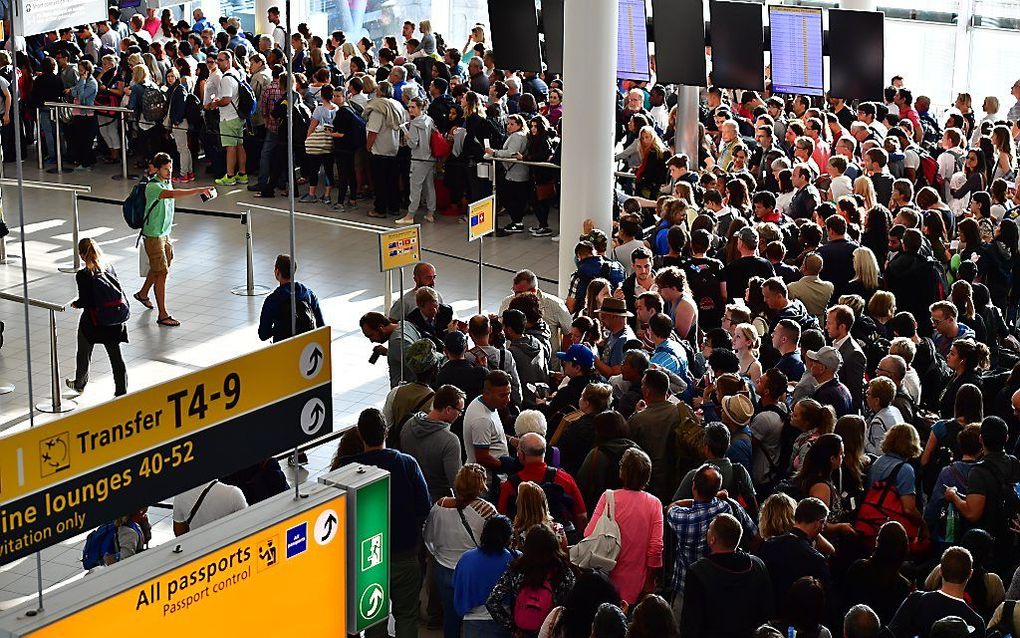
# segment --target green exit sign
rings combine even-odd
[[[388,472],[372,466],[350,465],[321,478],[320,482],[341,487],[347,491],[348,549],[348,624],[348,633],[357,633],[388,619],[389,611],[390,499],[390,476]]]

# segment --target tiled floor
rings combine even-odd
[[[168,308],[184,325],[173,329],[156,326],[154,313],[134,303],[128,329],[130,342],[123,348],[132,391],[263,347],[255,331],[263,298],[232,295],[229,289],[245,282],[245,228],[235,219],[179,214],[174,229],[176,256],[168,286]],[[361,313],[383,307],[383,282],[374,235],[307,220],[296,221],[299,280],[313,288],[321,300],[326,321],[332,327],[335,424],[342,430],[350,426],[364,407],[380,405],[387,389],[385,363],[369,365],[370,346],[357,327]],[[25,189],[25,227],[19,221],[15,187],[2,188],[5,218],[13,233],[8,238],[8,253],[22,255],[21,240],[25,241],[29,297],[64,304],[75,297],[74,276],[55,270],[71,260],[71,201],[68,193]],[[8,433],[55,418],[29,409],[25,309],[19,304],[0,299],[0,318],[6,326],[0,357],[0,382],[14,383],[15,392],[0,397],[0,430]],[[80,201],[80,235],[97,238],[115,266],[127,291],[134,292],[140,286],[134,233],[125,225],[119,205]],[[485,242],[485,261],[511,269],[529,267],[545,278],[556,279],[556,243],[520,234]],[[437,288],[462,316],[477,310],[477,265],[448,257],[427,255],[438,271]],[[276,253],[289,251],[289,223],[287,217],[256,211],[253,218],[256,283],[275,286],[271,269]],[[33,401],[37,403],[50,395],[50,357],[48,311],[29,309]],[[36,170],[33,157],[24,165],[25,179],[92,186],[92,196],[123,200],[132,184],[110,179],[115,172],[108,167],[57,176]],[[55,587],[82,574],[79,561],[84,534],[42,551],[44,588]],[[467,227],[448,217],[423,228],[423,247],[474,260],[478,245],[466,242]],[[35,556],[0,567],[0,609],[37,592]],[[78,312],[55,313],[60,383],[73,373]],[[111,399],[114,386],[106,353],[100,348],[95,352],[90,385],[78,400],[83,408]],[[198,198],[179,202],[182,207],[237,213],[243,210],[239,202],[259,202],[242,189],[220,189],[220,198],[204,205]],[[485,270],[483,306],[491,312],[509,291],[511,275],[494,269]],[[0,267],[0,291],[22,295],[22,261]],[[309,452],[308,476],[313,479],[327,468],[335,446],[329,443]],[[168,509],[149,508],[156,543],[172,537]],[[376,223],[365,215],[366,206],[340,216],[319,205],[299,205],[299,211]],[[286,199],[277,197],[272,204],[286,208]],[[6,177],[13,176],[12,164],[5,165]]]

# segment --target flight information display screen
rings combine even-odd
[[[619,0],[619,7],[617,53],[617,78],[624,79],[646,81],[650,80],[650,66],[648,49],[647,20],[645,0]]]
[[[772,5],[769,9],[772,87],[774,92],[783,93],[821,96],[824,92],[822,8]]]

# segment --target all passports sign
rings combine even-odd
[[[130,634],[144,636],[289,636],[298,632],[306,638],[337,638],[348,633],[345,614],[347,555],[346,495],[340,489],[312,484],[298,500],[288,492],[191,532],[173,541],[139,554],[49,595],[43,612],[32,616],[25,612],[35,607],[35,601],[0,614],[0,638],[106,638],[121,632],[112,627],[130,628]]]
[[[25,431],[0,439],[0,564],[10,562],[139,508],[251,465],[332,430],[330,331],[326,326],[272,346]]]

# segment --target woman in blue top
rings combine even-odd
[[[508,549],[513,532],[511,520],[504,515],[495,515],[485,522],[477,548],[465,552],[458,561],[454,574],[454,604],[457,614],[463,618],[464,638],[509,638],[510,633],[491,618],[485,604],[491,591],[517,553]]]
[[[898,424],[889,429],[884,436],[881,447],[883,454],[870,466],[865,485],[866,490],[879,481],[888,481],[892,483],[900,500],[905,520],[899,520],[907,531],[912,542],[919,533],[922,538],[927,537],[927,530],[918,507],[915,473],[910,461],[920,456],[922,451],[918,434],[914,427],[908,424]]]
[[[82,169],[90,169],[95,162],[95,155],[93,148],[98,131],[98,124],[95,111],[90,110],[72,109],[72,123],[67,127],[68,141],[68,154],[71,162],[78,165]],[[85,106],[94,106],[98,90],[98,82],[93,76],[94,66],[91,61],[84,59],[79,62],[77,67],[79,78],[75,86],[68,90],[75,104]]]

